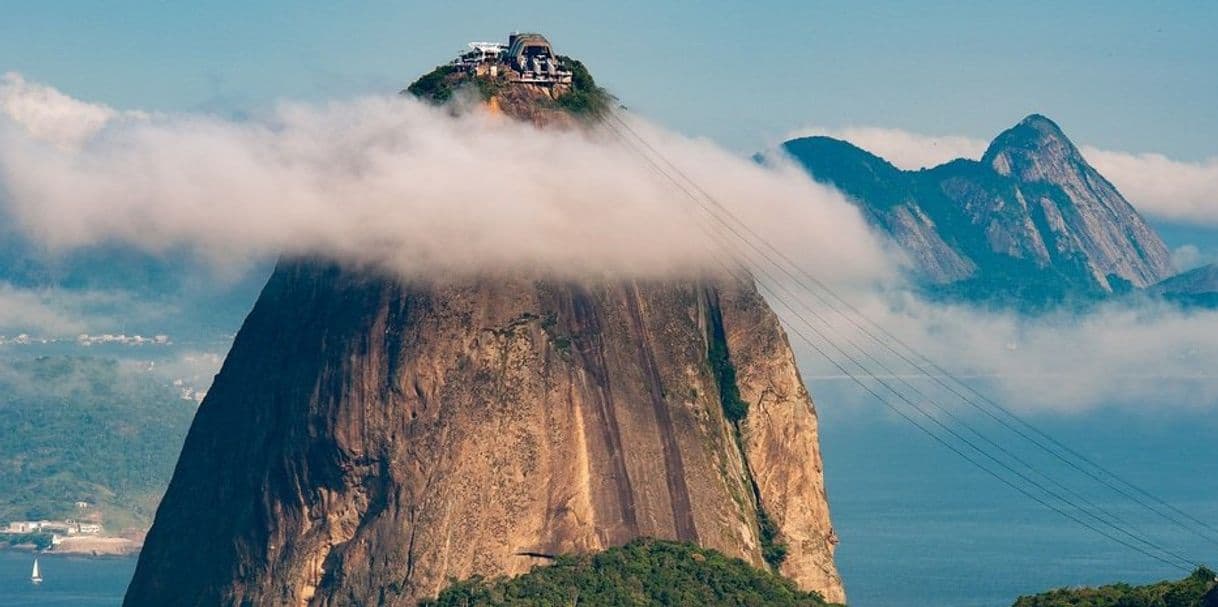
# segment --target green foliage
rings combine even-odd
[[[593,555],[559,557],[552,566],[540,566],[517,578],[488,580],[478,578],[456,583],[442,592],[436,600],[420,603],[432,607],[517,606],[554,607],[573,605],[593,607],[662,605],[735,606],[822,606],[826,604],[817,593],[801,591],[790,581],[714,551],[680,543],[643,539]]]
[[[181,400],[163,378],[145,370],[125,367],[116,361],[92,358],[46,357],[0,363],[0,510],[0,521],[19,519],[56,519],[81,517],[74,503],[82,499],[101,509],[106,527],[113,530],[148,525],[170,476],[195,411],[194,402]]]
[[[482,100],[486,101],[498,95],[510,84],[505,77],[473,76],[450,65],[442,65],[418,79],[403,92],[436,104],[442,104],[450,100],[459,88],[472,85],[477,91]],[[559,60],[565,68],[572,70],[572,81],[570,89],[555,100],[545,99],[545,103],[579,116],[599,117],[611,108],[613,97],[604,89],[598,86],[585,66],[577,60],[560,55]]]
[[[1116,584],[1094,588],[1059,589],[1037,595],[1021,597],[1014,603],[1014,607],[1207,607],[1218,601],[1218,591],[1215,587],[1215,572],[1205,567],[1200,567],[1188,577],[1178,581],[1166,581],[1144,586],[1135,587],[1127,584]]]
[[[737,446],[742,456],[745,452],[741,443],[739,422],[745,419],[749,411],[748,404],[740,397],[735,368],[731,361],[721,316],[718,310],[713,310],[709,318],[708,360],[719,391],[721,405],[725,416],[732,425]],[[789,548],[779,540],[779,531],[777,526],[768,515],[762,503],[758,489],[746,466],[745,473],[753,494],[753,500],[759,524],[759,536],[763,558],[772,569],[777,570],[785,560]]]
[[[558,105],[569,112],[579,115],[586,115],[594,117],[602,115],[610,109],[613,98],[606,90],[598,86],[588,70],[580,61],[564,56],[557,57],[564,67],[572,71],[572,81],[571,90],[557,99]]]
[[[573,343],[573,336],[559,332],[558,329],[557,317],[552,311],[541,318],[540,326],[546,333],[549,337],[557,350],[564,355],[569,354]]]
[[[11,546],[32,545],[40,550],[44,550],[48,548],[52,545],[52,535],[48,533],[25,533],[23,534],[0,534],[0,544]]]
[[[787,556],[788,548],[786,544],[779,541],[779,530],[766,511],[761,506],[758,499],[757,512],[759,527],[759,532],[763,558],[776,572]]]
[[[479,93],[480,97],[483,101],[488,101],[493,97],[499,95],[503,88],[508,85],[507,81],[501,77],[479,76],[474,79],[474,83]]]
[[[407,87],[406,92],[419,98],[439,104],[447,101],[452,98],[455,90],[453,76],[457,69],[450,65],[442,65],[421,77]]]
[[[721,318],[718,314],[713,314],[711,320],[708,359],[719,390],[721,404],[725,415],[730,422],[736,423],[744,419],[748,412],[748,404],[741,398],[738,387],[735,368],[730,359]]]

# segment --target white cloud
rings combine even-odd
[[[933,167],[958,158],[979,159],[988,145],[987,141],[961,136],[940,136],[919,134],[899,129],[869,126],[856,126],[840,128],[811,127],[794,132],[787,139],[820,135],[847,141],[880,157],[903,169],[910,170]]]
[[[1143,214],[1167,220],[1193,222],[1218,226],[1218,156],[1199,161],[1180,161],[1155,153],[1133,153],[1114,151],[1084,145],[1079,147],[1087,160],[1103,175],[1115,184],[1119,191]],[[957,158],[980,159],[988,145],[987,141],[970,137],[927,135],[891,128],[862,126],[835,129],[814,127],[795,132],[788,138],[815,135],[824,135],[848,141],[891,162],[900,168],[910,170],[936,166]]]
[[[42,290],[20,289],[6,283],[0,283],[0,334],[13,335],[23,333],[39,336],[61,336],[74,335],[86,329],[85,324],[51,292]]]
[[[34,136],[56,145],[68,147],[78,145],[95,134],[109,122],[125,114],[103,105],[88,103],[72,98],[53,88],[39,83],[28,82],[19,73],[9,72],[0,76],[0,115],[6,115]],[[127,113],[128,116],[139,116],[139,113]]]
[[[559,273],[607,272],[662,273],[706,264],[707,239],[683,196],[632,153],[604,134],[542,130],[476,112],[458,117],[403,98],[367,98],[319,106],[288,104],[261,122],[237,122],[199,115],[146,116],[63,99],[54,90],[23,83],[9,91],[0,120],[0,203],[25,231],[52,247],[69,248],[119,240],[152,251],[185,246],[223,263],[282,251],[336,255],[427,276],[528,267]],[[1093,314],[1033,319],[905,299],[894,302],[859,292],[852,297],[872,316],[960,374],[987,377],[1005,401],[1020,407],[1074,411],[1114,404],[1165,403],[1208,408],[1218,400],[1211,363],[1218,358],[1218,313],[1108,307]],[[836,191],[816,185],[791,166],[759,167],[703,140],[689,140],[637,121],[635,127],[696,181],[804,267],[837,286],[889,277],[893,263],[853,208]],[[885,128],[837,133],[907,167],[933,165],[959,155],[978,156],[985,145],[967,138],[926,138]],[[78,331],[77,313],[50,305],[44,296],[0,287],[0,308],[12,322]],[[62,130],[34,126],[47,114],[78,127]],[[810,375],[832,374],[808,358]]]
[[[387,266],[402,273],[438,275],[525,267],[566,274],[616,272],[653,274],[705,265],[708,242],[685,198],[632,152],[603,132],[543,130],[476,110],[456,117],[420,102],[398,97],[374,97],[320,105],[286,104],[262,121],[236,122],[211,116],[131,114],[69,99],[54,90],[9,77],[5,95],[9,119],[0,114],[0,191],[7,192],[7,212],[29,236],[57,250],[118,240],[155,252],[183,246],[222,263],[281,252],[326,254]],[[885,273],[890,264],[855,209],[833,190],[816,184],[793,167],[761,168],[706,141],[687,139],[639,122],[652,144],[778,246],[831,276],[871,278]],[[55,123],[82,125],[63,132],[45,127],[47,116]]]
[[[1183,272],[1212,263],[1216,262],[1215,258],[1202,252],[1197,246],[1191,244],[1187,244],[1174,249],[1171,254],[1172,263],[1178,272]]]
[[[962,376],[1005,405],[1025,411],[1079,412],[1107,407],[1135,408],[1148,412],[1177,409],[1212,409],[1218,406],[1218,373],[1212,365],[1218,358],[1218,311],[1184,311],[1169,305],[1146,302],[1109,304],[1083,314],[1066,312],[1034,317],[1013,313],[987,311],[960,305],[932,304],[906,296],[893,299],[857,293],[851,298],[873,319],[955,375]],[[850,324],[821,307],[824,316],[832,320],[834,338],[860,360],[867,360],[844,341],[849,339],[865,347],[895,374],[944,404],[964,407],[960,400],[930,380],[916,377],[917,370],[868,339]],[[794,341],[810,380],[845,379],[813,351]],[[891,377],[888,382],[900,387],[900,380]],[[883,373],[877,365],[869,362],[873,370]],[[902,401],[892,397],[893,403],[904,406]]]
[[[1082,146],[1082,152],[1091,164],[1117,186],[1123,195],[1142,212],[1163,219],[1186,222],[1193,222],[1218,226],[1218,156],[1195,162],[1174,160],[1157,153],[1136,154],[1103,150],[1089,146]]]
[[[56,288],[33,288],[16,286],[6,282],[0,282],[0,335],[11,337],[22,333],[41,338],[71,338],[81,333],[120,331],[125,327],[144,325],[164,325],[177,316],[179,309],[177,303],[172,301],[156,301],[138,297],[127,291],[115,290],[79,290]]]

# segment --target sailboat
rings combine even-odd
[[[37,558],[36,558],[34,562],[31,577],[31,582],[34,584],[40,584],[43,580],[41,575]]]

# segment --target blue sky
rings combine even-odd
[[[583,58],[601,82],[618,94],[625,104],[679,131],[712,138],[745,153],[803,126],[879,125],[932,134],[959,134],[987,139],[1032,111],[1051,115],[1076,139],[1108,149],[1161,152],[1183,161],[1215,156],[1214,134],[1218,133],[1218,36],[1218,3],[1183,2],[1136,6],[1131,3],[1069,2],[869,4],[837,2],[619,2],[600,4],[474,2],[422,4],[393,2],[212,2],[204,3],[6,1],[0,25],[0,71],[16,71],[81,98],[127,108],[212,111],[229,114],[261,108],[277,99],[326,99],[400,88],[426,69],[449,58],[469,39],[499,38],[513,28],[546,32],[562,52]]]

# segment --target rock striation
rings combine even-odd
[[[828,514],[815,414],[780,325],[751,284],[729,279],[642,283],[631,281],[587,285],[504,278],[440,285],[409,284],[317,261],[285,261],[278,267],[249,316],[197,416],[129,587],[125,605],[405,605],[434,594],[452,578],[520,574],[549,555],[599,550],[645,536],[691,541],[764,566],[759,510],[775,525],[788,552],[778,571],[835,602],[845,599],[832,557],[836,540]],[[708,352],[724,350],[747,414],[734,423],[724,412],[721,381]]]
[[[125,605],[410,605],[435,594],[454,579],[519,574],[559,553],[599,551],[644,536],[692,542],[775,570],[833,602],[844,602],[844,591],[832,557],[837,540],[830,521],[823,478],[816,414],[781,326],[749,280],[710,274],[664,280],[598,279],[558,281],[536,274],[415,281],[325,259],[282,259],[254,306],[197,414],[126,595]],[[538,121],[519,88],[513,97],[490,102],[510,116]]]

